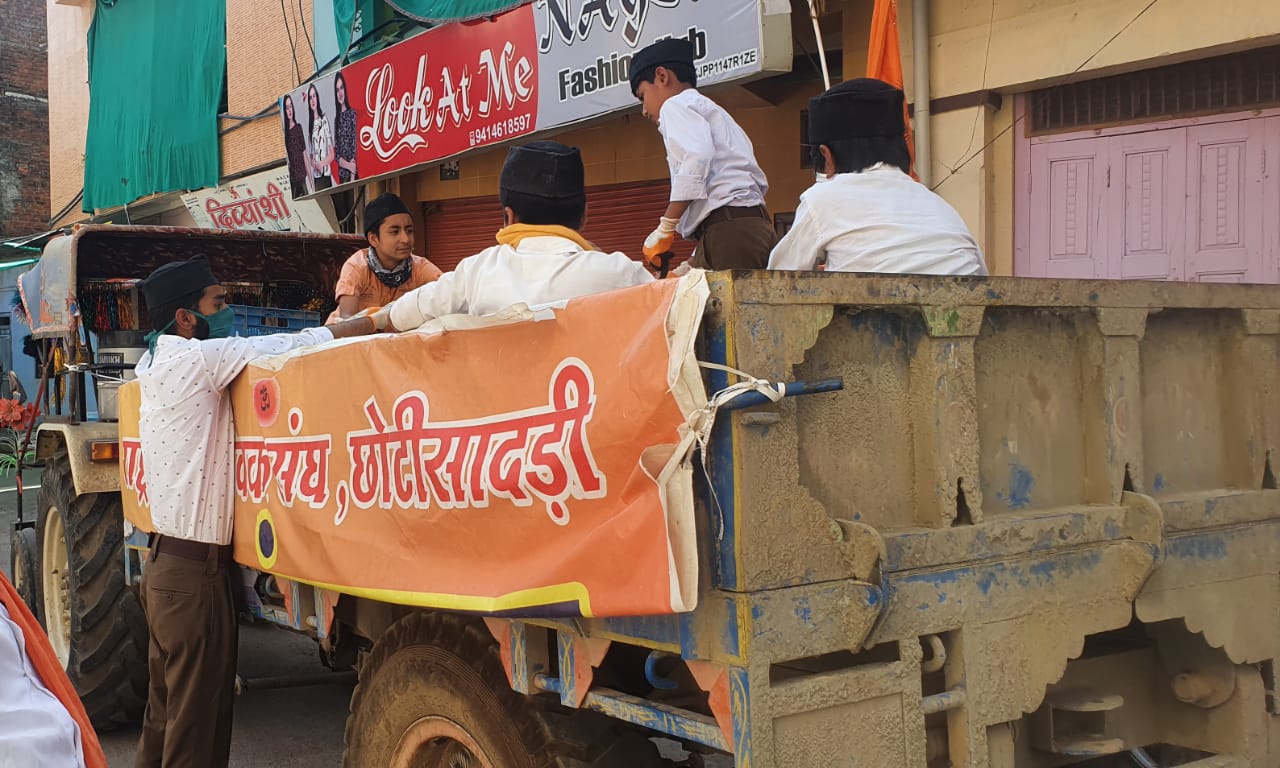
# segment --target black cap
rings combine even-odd
[[[512,192],[549,199],[563,199],[579,197],[585,194],[584,168],[578,148],[551,141],[537,141],[510,149],[501,173],[500,187],[503,192]]]
[[[163,265],[155,270],[138,285],[148,308],[161,308],[212,285],[220,283],[213,273],[206,257],[202,255],[187,260],[174,262]]]
[[[396,195],[392,193],[384,193],[368,203],[364,209],[365,234],[376,232],[383,221],[388,217],[399,214],[410,214],[409,210],[402,200]]]
[[[901,136],[905,134],[904,97],[903,91],[883,81],[870,78],[857,78],[836,85],[821,95],[810,99],[808,119],[808,142],[815,146],[843,140],[884,136]]]
[[[658,66],[668,66],[683,64],[693,68],[694,62],[694,46],[686,38],[669,38],[655,42],[632,56],[629,73],[630,83],[633,95],[637,92],[640,82],[640,78],[646,71]]]

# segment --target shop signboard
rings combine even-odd
[[[553,131],[581,122],[638,106],[629,86],[628,70],[634,52],[661,38],[684,37],[694,45],[700,87],[788,70],[791,62],[789,4],[765,0],[538,0],[489,19],[439,26],[306,84],[281,97],[281,115],[295,198],[330,192],[474,150]]]

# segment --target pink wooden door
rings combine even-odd
[[[1107,185],[1107,146],[1105,141],[1083,140],[1036,144],[1031,147],[1031,169],[1029,251],[1032,255],[1032,276],[1056,278],[1091,278],[1103,275],[1108,229],[1108,212],[1104,202]]]
[[[1264,119],[1248,119],[1188,128],[1188,197],[1186,215],[1186,271],[1184,279],[1205,282],[1264,282],[1269,272],[1264,268],[1263,197]]]
[[[1117,213],[1111,220],[1106,277],[1128,279],[1183,280],[1184,259],[1187,131],[1181,128],[1113,136],[1111,171],[1112,181],[1107,200],[1107,209]]]
[[[1267,282],[1280,283],[1280,117],[1272,117],[1265,120],[1264,139],[1266,162],[1264,166],[1263,218],[1265,250],[1264,257],[1264,269],[1268,271],[1264,278]]]

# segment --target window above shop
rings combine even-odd
[[[1280,47],[1271,47],[1132,73],[1047,88],[1033,92],[1028,100],[1030,133],[1037,135],[1166,119],[1280,106]]]

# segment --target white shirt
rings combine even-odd
[[[659,111],[659,129],[666,146],[672,186],[671,201],[692,201],[679,223],[678,230],[683,237],[690,238],[704,218],[713,211],[724,206],[763,206],[768,188],[766,177],[756,160],[752,143],[743,130],[724,109],[692,87],[668,99]]]
[[[532,236],[521,240],[517,246],[497,245],[461,261],[454,270],[398,299],[389,306],[392,326],[402,331],[415,329],[435,318],[453,314],[486,315],[519,303],[534,307],[560,302],[586,295],[648,283],[654,279],[643,266],[622,254],[587,251],[572,240],[556,236]]]
[[[296,348],[332,341],[334,335],[324,327],[295,333],[246,338],[237,337],[199,341],[166,334],[158,339],[154,353],[145,353],[135,368],[141,391],[139,434],[153,522],[158,534],[189,540],[226,545],[231,541],[233,522],[233,426],[231,404],[226,388],[254,357],[282,354]]]
[[[958,213],[947,202],[897,168],[879,164],[859,173],[842,173],[803,192],[793,226],[773,250],[768,265],[770,269],[795,270],[814,270],[825,254],[827,271],[949,275],[987,275],[987,270],[981,251]]]
[[[26,643],[21,628],[12,621],[5,606],[0,603],[0,768],[65,768],[75,766],[82,768],[85,764],[79,726],[61,702],[43,683],[26,653]]]

